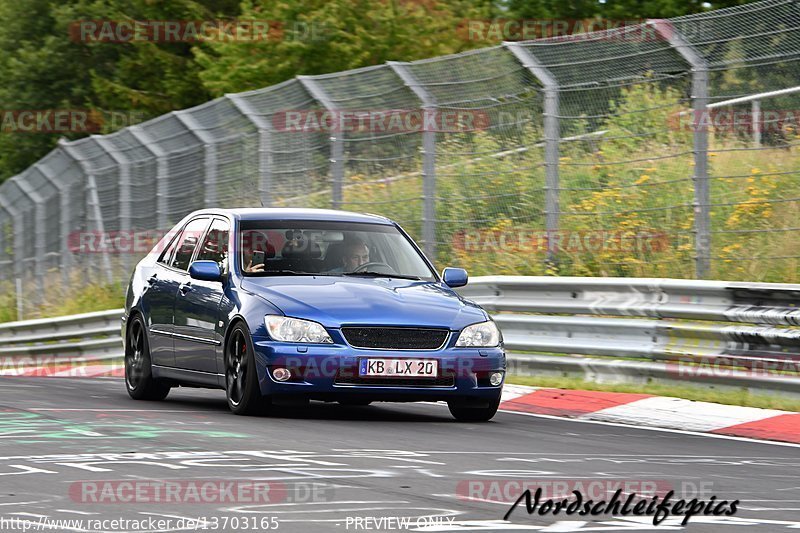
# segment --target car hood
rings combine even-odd
[[[459,330],[468,325],[486,320],[487,315],[479,306],[462,298],[449,288],[435,282],[403,280],[383,278],[353,278],[322,276],[310,277],[248,277],[243,280],[242,288],[260,296],[279,308],[285,315],[317,321],[327,327],[335,328],[351,324],[376,325],[395,325],[425,327],[444,327],[454,330]]]

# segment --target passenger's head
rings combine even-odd
[[[348,272],[353,271],[362,265],[370,262],[370,254],[369,249],[363,240],[356,238],[352,239],[346,240],[344,244],[344,249],[342,258],[343,264],[343,271]]]

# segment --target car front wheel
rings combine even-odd
[[[243,323],[237,323],[231,332],[226,345],[225,358],[225,369],[226,395],[229,407],[233,413],[240,415],[251,415],[265,413],[270,408],[270,401],[262,395],[259,387],[254,354],[250,333]]]
[[[126,340],[125,353],[125,379],[127,391],[131,398],[138,400],[163,400],[168,394],[171,388],[152,376],[152,371],[148,340],[143,319],[138,313],[132,318]]]

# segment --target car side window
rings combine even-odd
[[[209,218],[200,218],[193,220],[187,224],[179,239],[179,243],[171,263],[171,267],[181,270],[187,270],[191,261],[192,256],[205,229],[209,222]]]
[[[164,265],[169,265],[174,253],[174,250],[177,244],[180,239],[180,232],[175,232],[177,233],[173,234],[171,239],[158,259],[158,262]]]
[[[220,219],[214,219],[203,241],[196,260],[209,260],[217,262],[224,271],[228,253],[229,233],[230,229],[227,221]]]

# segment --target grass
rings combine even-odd
[[[49,318],[119,308],[124,307],[124,288],[119,284],[87,284],[78,280],[72,280],[69,286],[65,286],[57,280],[48,280],[47,295],[47,300],[39,303],[28,300],[24,301],[23,319]],[[16,297],[13,286],[0,291],[0,322],[18,321]]]
[[[507,382],[512,384],[561,389],[601,391],[606,392],[639,393],[680,398],[696,401],[710,402],[722,404],[800,412],[800,399],[795,399],[763,394],[754,394],[746,390],[722,390],[713,388],[687,385],[676,385],[656,383],[640,384],[632,384],[622,383],[618,384],[598,383],[587,381],[579,378],[539,376],[534,377],[526,376],[510,375]]]

